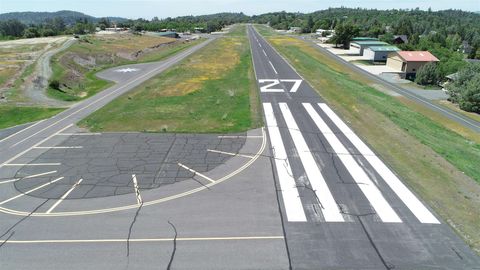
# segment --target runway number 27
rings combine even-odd
[[[302,80],[288,79],[260,79],[259,82],[261,84],[267,84],[265,85],[260,87],[260,91],[263,92],[275,92],[277,93],[286,91],[282,88],[272,88],[280,84],[280,82],[293,82],[292,88],[288,91],[292,93],[293,93],[297,91],[299,88],[301,84]]]

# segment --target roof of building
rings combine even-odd
[[[479,63],[480,61],[480,59],[464,59],[464,61],[471,63]]]
[[[377,38],[367,37],[355,37],[351,39],[353,40],[351,41],[373,41],[378,40]]]
[[[389,45],[388,43],[380,41],[376,41],[372,40],[373,41],[360,41],[350,42],[353,43],[360,45],[378,45],[380,46],[385,45]]]
[[[373,47],[369,47],[368,49],[374,51],[400,51],[400,49],[398,47],[394,46],[371,46]]]
[[[165,31],[167,32],[155,32],[155,34],[159,36],[171,35],[175,35],[178,33],[170,31]]]
[[[437,62],[440,60],[430,53],[431,52],[425,51],[398,51],[397,53],[400,57],[406,61],[419,62]]]
[[[401,39],[404,43],[408,43],[408,36],[406,35],[394,35],[394,39]]]

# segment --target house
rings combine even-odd
[[[377,38],[367,37],[355,37],[350,41],[354,42],[359,41],[378,41],[378,39]]]
[[[408,36],[406,35],[394,35],[393,41],[391,41],[395,44],[407,44],[408,42]]]
[[[166,32],[156,32],[155,34],[158,36],[164,37],[175,38],[179,38],[179,34],[175,32],[168,31]]]
[[[388,43],[376,40],[377,41],[352,41],[350,44],[350,51],[354,54],[363,55],[365,49],[370,47],[379,46],[386,46],[390,45]]]
[[[439,62],[439,59],[438,59],[428,51],[397,51],[389,54],[386,63],[387,66],[400,72],[404,73],[404,77],[408,78],[415,77],[417,71],[423,66],[428,63],[435,62]]]
[[[387,61],[388,54],[393,52],[400,51],[400,49],[395,46],[375,46],[367,48],[364,51],[364,58],[367,60],[371,60],[375,62],[383,62]]]
[[[470,54],[472,50],[472,46],[466,41],[463,41],[458,50],[460,52],[464,54]]]
[[[314,32],[317,34],[321,36],[330,37],[334,35],[335,31],[335,30],[319,29],[318,29]]]

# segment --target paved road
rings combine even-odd
[[[44,105],[63,107],[68,107],[71,103],[66,102],[50,98],[47,95],[48,80],[49,80],[52,74],[52,70],[50,66],[50,62],[52,57],[61,51],[65,50],[76,42],[78,41],[73,38],[68,38],[60,47],[48,50],[39,57],[36,64],[35,69],[34,77],[31,79],[32,81],[27,82],[25,86],[25,94],[32,102]]]
[[[480,122],[463,115],[450,109],[446,108],[434,103],[431,99],[418,94],[403,88],[386,80],[382,78],[372,74],[337,56],[328,50],[319,46],[312,40],[305,39],[315,48],[322,51],[324,53],[340,63],[347,66],[369,78],[387,87],[393,91],[422,105],[427,107],[460,124],[476,132],[480,132]]]
[[[480,260],[453,231],[407,188],[397,177],[353,132],[300,76],[253,28],[248,27],[256,74],[259,83],[272,154],[272,164],[275,168],[276,181],[292,269],[472,269],[480,265]]]

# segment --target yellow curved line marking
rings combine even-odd
[[[143,203],[143,207],[157,204],[187,196],[209,188],[227,180],[234,176],[238,174],[247,168],[257,160],[263,152],[266,146],[266,136],[264,128],[262,128],[262,136],[263,138],[261,147],[255,155],[241,167],[227,175],[226,175],[212,183],[187,191],[177,194],[155,200]],[[108,208],[93,210],[81,211],[67,212],[43,213],[36,213],[30,214],[30,212],[19,211],[7,208],[0,207],[0,212],[13,215],[24,216],[30,215],[36,217],[52,217],[75,216],[98,214],[104,213],[115,212],[125,210],[134,209],[138,208],[138,204],[129,205],[118,207]]]

